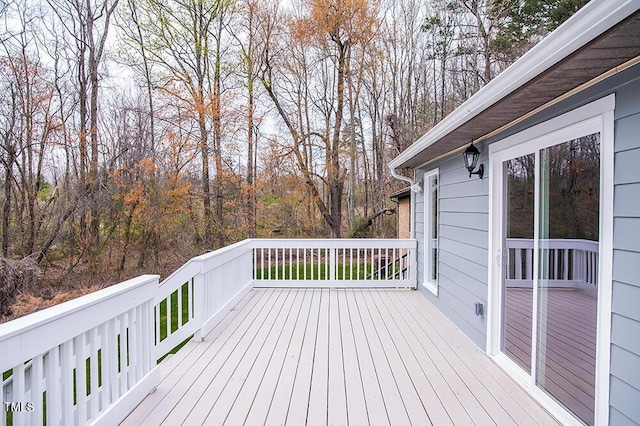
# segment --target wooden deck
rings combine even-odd
[[[147,397],[123,423],[128,425],[223,424],[236,425],[279,424],[385,424],[400,425],[441,424],[501,424],[547,425],[558,423],[518,385],[418,292],[406,290],[253,289],[241,302],[201,343],[190,343],[160,365],[163,379],[156,391]]]

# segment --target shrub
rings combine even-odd
[[[4,258],[0,258],[0,317],[11,315],[11,306],[17,294],[28,287],[40,274],[40,270],[34,259],[29,257],[19,260],[13,260]]]

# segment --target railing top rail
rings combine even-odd
[[[45,351],[58,344],[74,337],[149,300],[153,300],[154,291],[159,279],[159,275],[143,275],[104,289],[11,321],[0,325],[0,345],[12,349],[3,354],[0,361],[0,372],[10,368],[17,364]],[[88,309],[92,309],[90,313],[84,312]]]
[[[293,242],[300,241],[313,241],[336,242],[379,242],[402,241],[406,242],[409,241],[417,241],[414,239],[386,238],[325,238],[320,237],[316,238],[260,238],[245,240],[246,241],[260,242],[271,241]]]
[[[188,269],[193,268],[193,258],[188,260],[184,263],[184,264],[174,271],[160,282],[160,287],[161,287],[166,283],[172,281],[176,276],[181,274],[184,270]]]
[[[251,248],[256,240],[252,239],[246,239],[230,245],[201,255],[193,258],[192,261],[206,261],[218,256],[224,255],[226,253],[234,251],[240,248]]]
[[[212,252],[201,255],[192,259],[193,262],[197,262],[201,267],[200,272],[204,273],[232,260],[237,257],[252,250],[254,246],[254,240],[247,239],[219,249]]]
[[[256,248],[379,248],[415,248],[417,244],[417,240],[413,239],[329,239],[318,238],[314,239],[260,239],[252,240]]]
[[[215,265],[223,263],[237,255],[237,250],[248,250],[252,249],[254,240],[246,239],[228,246],[192,258],[164,279],[160,284],[161,291],[155,297],[161,299],[165,297],[195,275],[208,269],[212,269]]]

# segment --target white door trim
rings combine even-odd
[[[440,215],[436,213],[440,210],[439,199],[438,197],[436,201],[436,212],[433,211],[433,207],[431,203],[431,189],[430,180],[433,176],[437,179],[436,192],[439,188],[439,168],[433,168],[423,174],[423,200],[424,246],[424,256],[423,260],[424,264],[423,279],[422,285],[434,295],[438,296],[439,287],[437,274],[435,279],[430,279],[433,274],[430,249],[433,248],[430,241],[434,240],[431,220],[435,216],[438,221],[436,225],[439,231],[439,221]],[[439,241],[439,233],[438,231],[435,239]],[[436,248],[438,248],[438,243],[436,240]],[[438,191],[437,197],[440,196]]]
[[[596,425],[609,424],[609,387],[611,332],[611,305],[613,238],[613,205],[614,121],[615,95],[612,94],[515,134],[489,146],[489,242],[488,277],[489,281],[487,323],[487,351],[494,359],[562,422],[580,424],[569,412],[535,385],[535,375],[528,377],[518,373],[517,365],[500,352],[502,294],[501,289],[503,255],[501,251],[503,236],[502,216],[504,211],[503,196],[503,180],[502,163],[507,159],[531,153],[565,140],[597,132],[601,133],[600,232],[600,245],[597,334],[595,420]]]

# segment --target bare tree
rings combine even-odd
[[[100,246],[100,221],[99,194],[101,186],[99,172],[99,156],[100,144],[98,131],[99,121],[100,70],[106,55],[105,50],[112,17],[120,0],[103,0],[95,3],[90,0],[46,0],[52,11],[58,18],[67,38],[73,41],[73,46],[66,46],[75,53],[71,56],[77,61],[70,65],[75,69],[78,94],[79,122],[78,133],[80,156],[80,177],[81,183],[91,195],[89,233],[91,237],[89,244],[92,262],[94,262],[98,254],[97,250]]]
[[[217,244],[224,245],[222,196],[220,183],[224,173],[221,148],[222,132],[221,120],[222,70],[222,58],[224,46],[223,34],[228,23],[232,3],[225,0],[191,0],[182,2],[177,1],[165,3],[151,2],[139,2],[136,7],[139,14],[141,35],[140,43],[148,43],[144,48],[152,62],[161,67],[163,74],[159,82],[159,89],[189,106],[197,125],[202,168],[202,191],[204,222],[204,249],[213,249],[213,237],[214,219],[212,213],[212,191],[210,185],[210,152],[213,151],[215,172]]]
[[[266,40],[268,46],[263,77],[264,86],[293,139],[292,151],[319,210],[330,229],[332,237],[340,237],[342,230],[342,200],[347,169],[342,164],[343,130],[347,85],[346,79],[351,48],[368,40],[375,18],[369,3],[364,1],[358,1],[337,5],[327,1],[313,1],[309,10],[299,17],[290,20],[286,32],[288,39],[285,43],[302,46],[298,51],[301,56],[298,63],[306,65],[307,71],[311,65],[305,57],[304,49],[313,50],[314,67],[319,73],[311,74],[298,73],[297,86],[287,85],[287,71],[282,58],[278,58],[274,38]],[[311,137],[319,139],[324,151],[324,170],[327,175],[321,178],[328,195],[326,201],[321,194],[321,188],[314,179],[315,175],[310,160],[310,152],[302,145],[307,141],[311,141]],[[313,85],[319,89],[313,107],[321,121],[315,130],[305,124],[303,117],[314,116],[307,104],[300,101],[307,97],[308,91]],[[288,106],[284,105],[286,97],[277,88],[282,82],[281,89],[296,91],[298,97]],[[298,106],[307,110],[291,114]],[[292,118],[297,116],[298,120],[294,122]]]

